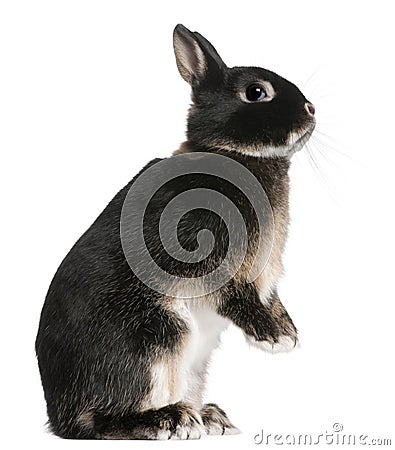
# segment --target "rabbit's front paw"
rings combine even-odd
[[[288,352],[294,349],[298,343],[297,330],[292,321],[292,320],[277,296],[272,299],[271,305],[256,310],[255,314],[246,324],[243,330],[246,338],[249,343],[265,351],[272,353]]]
[[[298,340],[296,335],[294,336],[283,335],[276,338],[277,339],[270,338],[262,340],[258,340],[254,337],[249,335],[245,335],[247,340],[250,344],[267,352],[273,353],[277,353],[288,352],[294,349],[298,344]]]

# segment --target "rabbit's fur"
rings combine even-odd
[[[221,332],[231,323],[239,327],[252,344],[269,351],[291,350],[297,342],[297,332],[278,296],[276,286],[282,271],[281,255],[285,244],[288,222],[288,172],[291,154],[303,145],[314,128],[313,109],[306,109],[307,101],[297,87],[270,71],[253,67],[228,68],[210,43],[202,36],[179,25],[174,30],[174,46],[177,64],[181,76],[191,85],[193,102],[188,117],[187,140],[174,155],[164,160],[154,159],[126,186],[112,200],[92,225],[75,244],[61,264],[50,286],[42,312],[36,344],[36,348],[51,430],[59,436],[67,438],[118,439],[140,439],[197,438],[204,434],[237,433],[224,411],[214,404],[202,404],[202,396],[207,366],[212,350],[218,345]],[[251,282],[246,281],[250,256],[259,253],[256,215],[245,197],[226,180],[195,172],[186,180],[177,178],[162,186],[146,211],[145,232],[148,247],[160,266],[181,277],[197,277],[223,261],[229,236],[237,236],[239,231],[232,225],[227,229],[219,217],[203,209],[190,211],[182,219],[178,237],[185,250],[195,250],[197,232],[208,227],[215,238],[214,248],[204,264],[179,262],[169,257],[160,245],[157,230],[161,213],[168,202],[187,189],[202,187],[214,189],[231,198],[244,218],[248,235],[246,258],[234,277],[218,289],[203,296],[185,288],[176,295],[168,295],[147,285],[130,268],[121,242],[120,225],[124,203],[130,189],[144,173],[150,173],[146,187],[164,172],[160,163],[178,164],[181,157],[196,165],[195,155],[219,155],[247,169],[265,190],[273,212],[273,241],[270,256],[260,275]],[[251,101],[245,97],[246,89],[252,82],[264,87],[264,100]],[[133,230],[129,237],[133,247]]]

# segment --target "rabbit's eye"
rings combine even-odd
[[[251,102],[255,102],[263,100],[267,95],[266,91],[265,90],[261,85],[257,84],[253,84],[249,86],[248,86],[246,90],[246,96],[247,100]]]
[[[265,102],[269,102],[275,97],[276,93],[271,83],[265,80],[266,81],[256,81],[250,84],[243,88],[239,91],[239,95],[242,101],[248,103]]]

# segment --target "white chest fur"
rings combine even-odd
[[[190,332],[183,348],[179,363],[178,374],[179,374],[178,381],[179,389],[177,393],[179,397],[178,400],[190,401],[196,405],[200,405],[203,390],[207,364],[213,351],[220,344],[220,335],[230,322],[213,311],[208,304],[207,299],[202,298],[198,299],[186,299],[180,300],[181,312],[183,319],[189,324]]]
[[[231,321],[220,316],[211,309],[205,297],[195,299],[177,299],[173,308],[188,325],[189,332],[181,346],[179,353],[170,358],[159,358],[153,365],[151,371],[151,391],[143,403],[142,409],[157,408],[180,401],[188,401],[198,408],[202,407],[202,397],[205,381],[207,364],[213,351],[220,344],[220,335]]]
[[[204,299],[190,300],[186,299],[184,302],[185,306],[184,313],[184,317],[187,321],[191,330],[190,340],[187,346],[188,352],[190,356],[191,369],[197,369],[207,362],[210,357],[213,350],[218,346],[221,333],[230,324],[229,320],[220,316],[209,307]]]

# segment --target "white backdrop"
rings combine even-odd
[[[229,2],[35,1],[13,1],[0,3],[0,96],[2,304],[1,337],[2,440],[7,448],[19,448],[22,444],[47,448],[92,448],[99,445],[108,448],[201,448],[206,445],[221,448],[254,448],[256,434],[318,434],[332,431],[333,423],[343,424],[343,433],[390,439],[393,427],[394,291],[393,285],[394,229],[394,84],[393,43],[395,39],[390,2],[291,2],[255,1]],[[261,65],[296,83],[316,107],[317,129],[309,147],[294,157],[291,173],[291,227],[285,258],[286,273],[280,287],[281,297],[300,331],[301,348],[289,354],[269,355],[248,347],[238,329],[230,328],[223,336],[222,347],[214,353],[206,399],[220,404],[243,432],[240,436],[210,437],[194,442],[80,442],[59,440],[45,432],[45,406],[34,353],[34,342],[41,308],[50,280],[65,254],[118,190],[151,158],[168,156],[184,138],[186,112],[189,104],[189,87],[178,75],[172,49],[172,28],[180,22],[210,39],[228,65]]]

